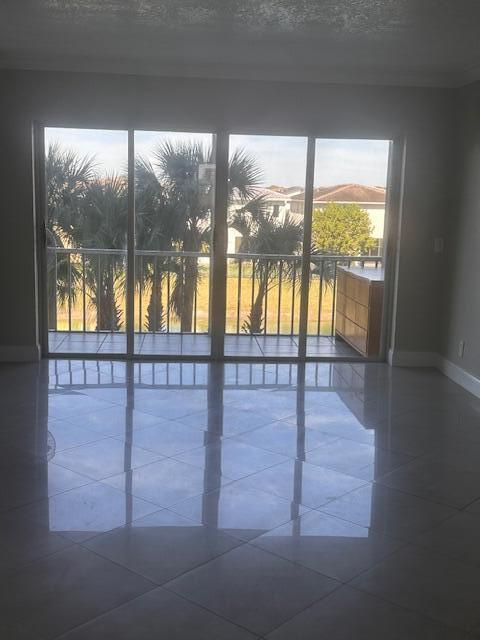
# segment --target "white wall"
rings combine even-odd
[[[448,203],[447,219],[449,224],[446,245],[446,267],[444,277],[443,337],[441,351],[443,356],[475,377],[480,378],[480,82],[462,89],[458,94],[457,115],[457,125],[458,139],[455,157],[456,167],[455,179],[450,180],[451,197]],[[458,350],[460,340],[466,342],[463,358],[459,357]]]
[[[409,88],[277,83],[143,77],[112,75],[1,71],[0,76],[0,138],[1,142],[0,167],[2,230],[0,242],[1,294],[0,356],[13,347],[30,353],[38,343],[36,310],[34,220],[31,123],[36,119],[51,126],[166,129],[210,131],[224,128],[237,133],[263,133],[352,138],[359,137],[388,139],[402,137],[406,140],[403,210],[399,267],[395,348],[402,350],[437,351],[440,339],[439,302],[441,257],[433,253],[433,237],[442,234],[449,181],[450,140],[453,94],[450,90]]]
[[[369,214],[370,221],[372,226],[372,237],[376,239],[381,239],[384,237],[385,217],[385,209],[383,205],[380,207],[364,207],[365,211]]]

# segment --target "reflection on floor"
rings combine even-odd
[[[196,364],[53,360],[38,364],[0,367],[1,448],[0,563],[3,589],[0,605],[2,639],[199,639],[375,639],[436,640],[480,637],[480,402],[434,371],[397,369],[378,364]]]
[[[135,353],[141,355],[177,355],[208,356],[210,352],[210,336],[203,334],[143,334],[135,333]],[[51,353],[76,353],[121,354],[126,352],[126,334],[67,332],[49,332],[49,348]],[[226,335],[225,340],[225,355],[241,357],[296,357],[298,352],[298,336],[270,336]],[[346,342],[327,336],[310,336],[307,341],[307,355],[311,357],[343,358],[359,356]]]

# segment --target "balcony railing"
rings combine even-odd
[[[118,249],[50,248],[48,252],[48,290],[49,328],[55,331],[82,332],[125,331],[126,283],[126,251]],[[196,252],[153,251],[136,251],[135,331],[139,333],[208,333],[210,313],[210,254]],[[230,334],[297,335],[300,311],[302,255],[293,255],[229,253],[227,257],[227,301],[226,332]],[[316,336],[333,336],[335,331],[335,310],[338,266],[381,266],[382,256],[336,256],[312,255],[311,260],[309,291],[308,334]]]

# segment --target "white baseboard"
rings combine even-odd
[[[0,345],[0,362],[36,362],[40,360],[41,352],[39,345],[20,345],[16,346],[8,345]]]
[[[434,352],[401,351],[389,349],[388,360],[389,364],[393,366],[412,367],[438,367],[438,354]]]
[[[480,398],[480,379],[471,374],[446,358],[439,355],[437,368],[445,375],[449,378],[474,395]]]

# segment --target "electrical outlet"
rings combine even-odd
[[[465,340],[464,342],[463,340],[459,342],[458,349],[458,357],[463,359],[465,347]]]
[[[438,254],[439,254],[443,253],[444,249],[444,241],[443,237],[435,237],[434,240],[434,252]]]

